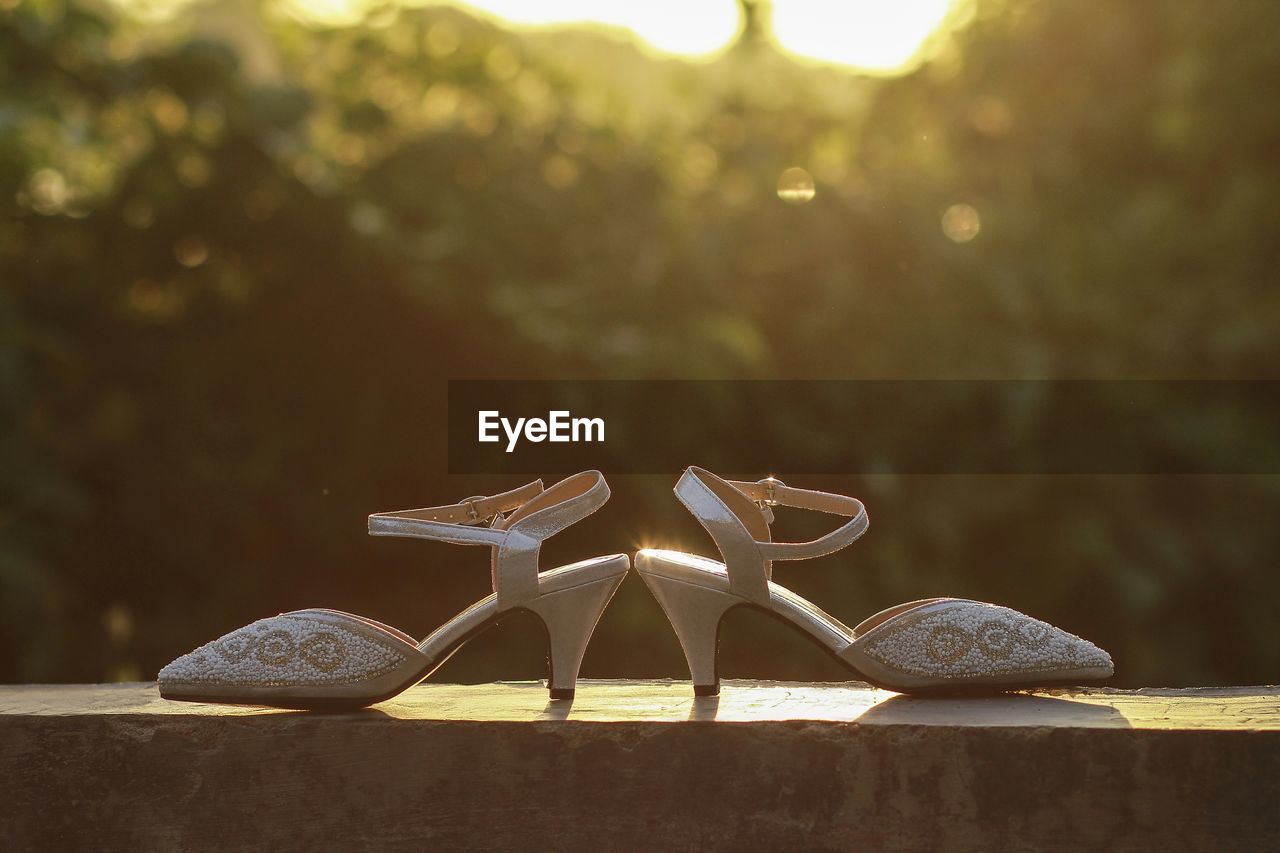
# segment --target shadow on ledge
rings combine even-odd
[[[858,718],[858,723],[868,725],[978,725],[988,727],[1026,726],[1082,726],[1092,728],[1131,728],[1128,719],[1117,709],[1108,705],[1021,693],[1011,693],[990,697],[919,698],[906,695],[895,695],[871,707]]]

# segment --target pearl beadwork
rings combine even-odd
[[[1008,608],[972,601],[948,601],[904,614],[872,630],[858,642],[864,653],[880,663],[912,675],[960,680],[1012,674],[1034,674],[1049,675],[1093,668],[1112,668],[1111,657],[1095,645],[1055,627]]]
[[[380,636],[361,622],[339,614],[296,611],[260,620],[204,645],[170,663],[158,674],[161,684],[210,684],[263,687],[350,684],[373,678],[395,669],[407,659],[406,651],[395,647],[393,638]]]

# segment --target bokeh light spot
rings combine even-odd
[[[461,100],[461,92],[457,87],[449,83],[439,82],[430,86],[423,98],[422,107],[423,117],[428,124],[434,126],[443,126],[452,120],[459,107]]]
[[[199,188],[204,186],[209,182],[211,175],[211,165],[205,157],[193,152],[181,156],[175,164],[175,171],[181,183],[189,188]]]
[[[205,241],[196,236],[189,236],[181,239],[174,245],[174,255],[179,264],[187,268],[195,268],[206,262],[209,256],[209,250]]]
[[[554,155],[545,162],[543,170],[544,179],[549,186],[557,190],[564,190],[570,188],[578,181],[579,171],[577,164],[570,158],[563,155]]]
[[[121,216],[128,225],[139,230],[148,228],[154,223],[155,215],[153,206],[145,199],[138,196],[127,201],[121,208]]]
[[[432,25],[426,34],[425,41],[427,52],[436,59],[442,59],[454,53],[459,47],[461,43],[461,36],[457,28],[451,21],[441,21]]]
[[[356,205],[349,214],[349,221],[352,228],[359,233],[369,236],[381,233],[386,228],[386,215],[377,205],[365,202]]]
[[[30,206],[39,213],[45,215],[55,215],[61,212],[68,200],[69,193],[67,183],[63,175],[55,169],[43,168],[34,173],[28,183],[28,195]]]
[[[103,626],[113,646],[123,646],[132,638],[134,631],[134,620],[131,611],[125,606],[121,604],[113,604],[103,611]]]
[[[521,69],[521,63],[513,50],[507,45],[499,44],[490,50],[485,60],[485,70],[489,77],[497,82],[505,82],[514,79],[519,73]]]
[[[942,230],[947,237],[957,243],[966,243],[973,240],[978,234],[981,228],[981,223],[978,211],[973,207],[967,204],[956,204],[949,207],[942,216]]]
[[[1014,121],[1012,110],[1004,100],[993,96],[981,96],[975,100],[970,112],[970,123],[977,130],[987,136],[995,138],[1006,136],[1012,128]]]
[[[803,204],[813,199],[816,194],[815,182],[809,172],[799,167],[790,167],[783,171],[779,178],[777,186],[777,194],[779,198],[791,204]]]
[[[149,91],[146,96],[146,103],[157,125],[170,135],[180,133],[187,125],[189,113],[186,105],[183,100],[171,92],[158,88]]]

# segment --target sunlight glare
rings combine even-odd
[[[790,55],[875,73],[890,74],[909,71],[931,35],[970,0],[772,0],[764,14],[774,42]],[[516,27],[559,27],[585,24],[626,29],[653,49],[686,58],[710,58],[734,43],[742,30],[742,10],[738,0],[581,0],[413,0],[393,0],[393,6],[454,5]],[[362,21],[382,0],[277,0],[284,11],[305,22],[334,27],[350,26]],[[110,0],[144,19],[166,19],[197,0]]]
[[[824,0],[774,0],[772,18],[774,37],[781,47],[795,55],[877,72],[901,71],[916,55],[926,40],[945,20],[956,4],[956,0],[847,0],[839,4]]]
[[[626,28],[653,47],[664,52],[686,56],[704,55],[723,49],[734,40],[741,26],[739,4],[734,0],[647,0],[641,3],[630,0],[541,0],[535,3],[523,0],[459,0],[458,5],[489,13],[511,23],[538,26],[590,23]]]
[[[838,3],[827,0],[771,0],[762,15],[778,47],[794,56],[879,73],[899,73],[908,70],[931,35],[967,0],[846,0]],[[730,47],[744,27],[739,0],[529,0],[394,0],[394,6],[453,5],[490,17],[505,25],[540,27],[590,25],[623,28],[657,51],[688,58],[710,57]],[[288,13],[304,21],[325,26],[344,26],[358,23],[377,7],[381,0],[277,0]],[[145,19],[164,19],[197,0],[111,0]]]
[[[367,13],[371,4],[365,0],[286,0],[285,7],[291,12],[304,20],[322,25],[335,26],[351,25],[361,20]]]

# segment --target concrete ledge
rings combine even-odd
[[[0,817],[5,849],[185,850],[426,848],[481,850],[944,850],[1263,850],[1280,848],[1280,692],[1274,687],[1135,691],[1055,691],[982,699],[912,699],[860,685],[728,682],[720,699],[693,699],[687,682],[582,682],[573,705],[551,704],[540,684],[423,685],[363,713],[329,715],[165,702],[151,685],[0,687]]]

